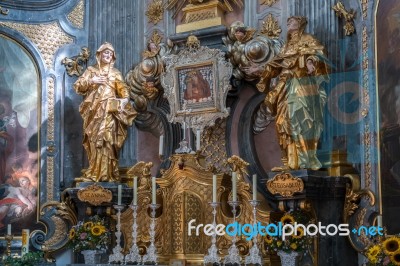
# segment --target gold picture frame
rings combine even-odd
[[[164,88],[164,95],[168,100],[170,107],[170,113],[167,117],[171,123],[181,123],[186,122],[190,128],[203,130],[206,127],[214,125],[217,119],[229,116],[229,109],[225,104],[227,93],[231,89],[230,80],[232,73],[232,65],[226,60],[223,52],[218,49],[212,49],[202,46],[194,48],[188,47],[180,51],[178,54],[169,56],[165,61],[166,65],[166,69],[161,78],[161,83]]]

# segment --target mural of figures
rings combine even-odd
[[[384,225],[387,229],[389,234],[397,233],[400,229],[400,224],[398,223],[400,208],[396,203],[400,198],[400,152],[399,154],[400,147],[400,67],[399,63],[400,57],[400,2],[394,1],[380,1],[378,7],[376,20],[377,28],[377,47],[378,85],[380,124],[380,134],[381,170],[380,176],[382,185],[383,219]]]
[[[12,223],[14,230],[25,228],[35,229],[32,221],[36,220],[36,204],[39,162],[38,147],[38,115],[39,75],[34,62],[26,50],[16,42],[0,34],[0,232],[5,229],[5,224]]]

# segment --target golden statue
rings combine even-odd
[[[83,129],[84,131],[83,142],[89,161],[89,167],[84,172],[81,181],[110,182],[119,181],[118,162],[118,155],[127,135],[127,127],[131,126],[137,114],[129,102],[129,91],[120,72],[113,66],[116,59],[114,48],[111,44],[106,42],[100,46],[96,53],[97,64],[90,66],[74,84],[74,88],[77,93],[83,95],[84,99],[80,106],[79,110],[83,119]]]
[[[293,16],[287,19],[287,42],[276,56],[261,69],[251,69],[262,74],[257,87],[260,91],[267,93],[264,103],[275,117],[276,129],[280,146],[282,151],[282,158],[283,166],[272,168],[273,172],[290,169],[310,169],[317,170],[322,166],[316,155],[317,146],[323,127],[323,110],[326,100],[326,93],[320,83],[328,80],[328,72],[327,63],[324,53],[324,48],[316,38],[304,32],[307,22],[305,17]],[[273,85],[271,87],[271,79],[274,79]]]

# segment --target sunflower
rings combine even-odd
[[[95,236],[98,236],[102,234],[103,228],[102,230],[102,226],[95,225],[95,227],[94,225],[91,229],[91,233]]]
[[[378,259],[378,255],[380,254],[381,250],[380,246],[379,245],[375,245],[368,249],[368,252],[367,250],[366,255],[368,259],[371,263],[377,263]]]
[[[93,222],[85,222],[83,226],[84,230],[88,231],[91,230],[91,229],[93,226],[94,225]]]
[[[400,242],[398,238],[396,237],[391,237],[387,239],[383,242],[383,248],[384,252],[388,255],[392,255],[393,254],[397,251],[398,251],[400,246]]]
[[[69,239],[73,239],[74,238],[76,233],[74,228],[71,228],[70,232],[69,233]]]
[[[267,237],[266,235],[265,240],[267,244],[271,244],[273,241],[273,237],[267,234]]]
[[[291,249],[296,250],[298,247],[296,243],[291,243],[290,245]]]
[[[395,265],[400,265],[400,250],[399,250],[395,252],[390,256],[390,261]]]
[[[303,237],[304,235],[304,229],[300,227],[298,227],[296,231],[296,234],[292,235],[293,238],[299,239]]]
[[[295,220],[293,216],[289,214],[285,214],[281,219],[282,224],[292,224],[296,221]]]

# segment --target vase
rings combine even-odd
[[[81,253],[84,257],[85,264],[96,264],[101,263],[101,260],[103,251],[97,250],[85,250],[81,251]]]
[[[298,266],[300,258],[300,253],[298,252],[293,251],[291,252],[278,251],[277,253],[279,256],[281,261],[281,265],[284,266]]]

